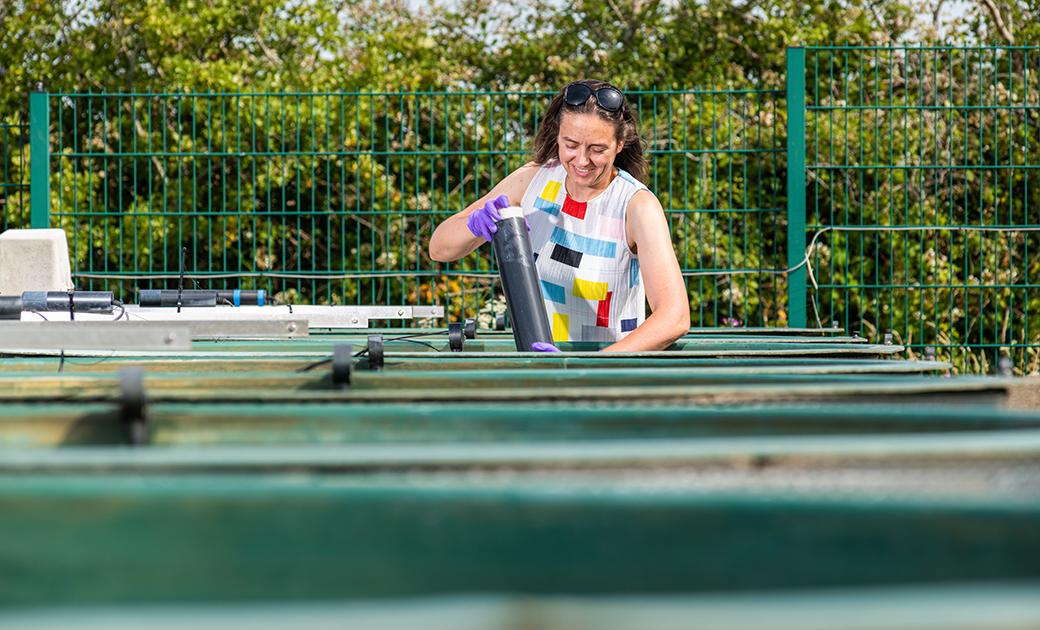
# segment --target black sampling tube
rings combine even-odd
[[[214,307],[217,303],[216,291],[206,290],[179,290],[141,289],[138,294],[139,306],[144,307],[175,307],[179,305],[185,307]]]
[[[214,307],[220,305],[243,306],[250,305],[261,306],[265,304],[265,290],[175,290],[141,289],[138,296],[140,307],[176,307],[179,299],[182,307]]]
[[[497,231],[493,238],[493,245],[513,329],[514,339],[518,351],[531,351],[531,345],[536,342],[552,343],[552,337],[528,232],[522,209],[517,207],[500,209],[501,220],[497,221]]]
[[[113,312],[113,293],[97,291],[27,291],[22,294],[23,310],[27,311],[50,312],[56,312],[63,311],[68,312],[109,313]]]
[[[23,309],[23,302],[21,296],[0,296],[0,320],[20,320]]]

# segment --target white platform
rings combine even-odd
[[[73,288],[67,242],[64,229],[11,229],[0,234],[0,295],[19,295],[26,291],[66,291]]]

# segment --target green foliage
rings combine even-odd
[[[652,161],[651,184],[667,211],[697,324],[786,324],[786,251],[784,47],[803,45],[886,45],[902,41],[1019,44],[1040,42],[1038,0],[993,0],[942,22],[939,0],[797,2],[790,0],[507,1],[471,0],[438,3],[300,0],[15,0],[0,4],[0,210],[5,228],[28,221],[26,94],[39,81],[51,94],[53,223],[70,231],[76,269],[101,275],[174,273],[186,246],[188,266],[214,285],[266,286],[288,301],[448,303],[456,317],[473,314],[493,298],[493,262],[484,251],[452,265],[433,265],[422,247],[437,222],[482,194],[500,177],[525,161],[531,135],[550,94],[575,77],[604,77],[622,86],[639,110]],[[1038,164],[1036,107],[1039,55],[985,50],[972,57],[896,53],[816,55],[808,69],[809,125],[809,222],[816,225],[973,224],[1036,223],[1040,186],[1033,169],[935,168],[944,164]],[[1040,358],[1037,232],[831,232],[820,237],[813,259],[818,316],[876,336],[889,329],[920,351],[922,344],[986,349],[962,359],[968,369],[985,369],[999,347],[1011,346],[1019,369],[1036,371]],[[81,276],[83,282],[130,292],[137,282]]]
[[[810,90],[807,148],[810,180],[807,200],[816,226],[943,226],[928,230],[828,233],[814,257],[822,318],[863,326],[866,331],[893,330],[908,344],[983,348],[993,363],[998,353],[1009,352],[1019,366],[1035,370],[1040,332],[1040,300],[1032,273],[1040,240],[1038,231],[991,231],[994,226],[1037,226],[1040,186],[1035,169],[1040,162],[1038,73],[1040,49],[956,49],[908,49],[812,51],[807,62]]]

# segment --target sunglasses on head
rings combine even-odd
[[[572,107],[578,107],[585,104],[590,96],[594,96],[598,106],[605,111],[613,113],[621,109],[624,103],[624,96],[618,89],[612,86],[605,86],[594,90],[584,83],[572,83],[565,88],[564,95],[565,104]]]

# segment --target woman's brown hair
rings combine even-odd
[[[622,151],[614,158],[614,166],[626,171],[639,181],[645,183],[649,168],[647,160],[643,152],[642,140],[639,134],[637,116],[624,100],[618,111],[610,112],[599,106],[594,92],[603,87],[613,87],[608,83],[596,80],[580,80],[572,83],[586,85],[591,91],[589,98],[582,105],[572,106],[564,102],[565,88],[555,95],[542,118],[534,140],[532,161],[541,165],[558,158],[559,152],[557,141],[561,119],[564,112],[583,113],[593,113],[614,125],[616,142],[623,143]]]

